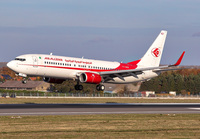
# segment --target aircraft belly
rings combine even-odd
[[[44,70],[40,75],[42,76],[51,77],[66,78],[74,78],[75,73],[74,75],[75,70],[74,72],[74,70],[66,69],[47,69],[49,70],[44,69]]]
[[[27,71],[26,72],[27,75],[36,76],[49,77],[64,78],[68,79],[69,78],[74,78],[76,74],[77,73],[73,70],[67,69],[51,68],[40,67],[38,68],[31,68],[31,70]],[[36,71],[37,69],[37,74],[35,74],[36,72],[35,69]],[[35,72],[33,72],[34,70]]]

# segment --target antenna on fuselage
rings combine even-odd
[[[53,53],[50,53],[50,55],[53,55]]]

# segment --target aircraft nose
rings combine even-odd
[[[7,63],[7,67],[11,69],[13,69],[14,65],[13,61],[11,61]]]

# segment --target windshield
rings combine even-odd
[[[15,60],[22,61],[26,61],[26,59],[24,58],[15,58]]]

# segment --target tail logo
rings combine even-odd
[[[160,52],[159,48],[153,48],[151,52],[154,57],[159,57],[160,56]]]

